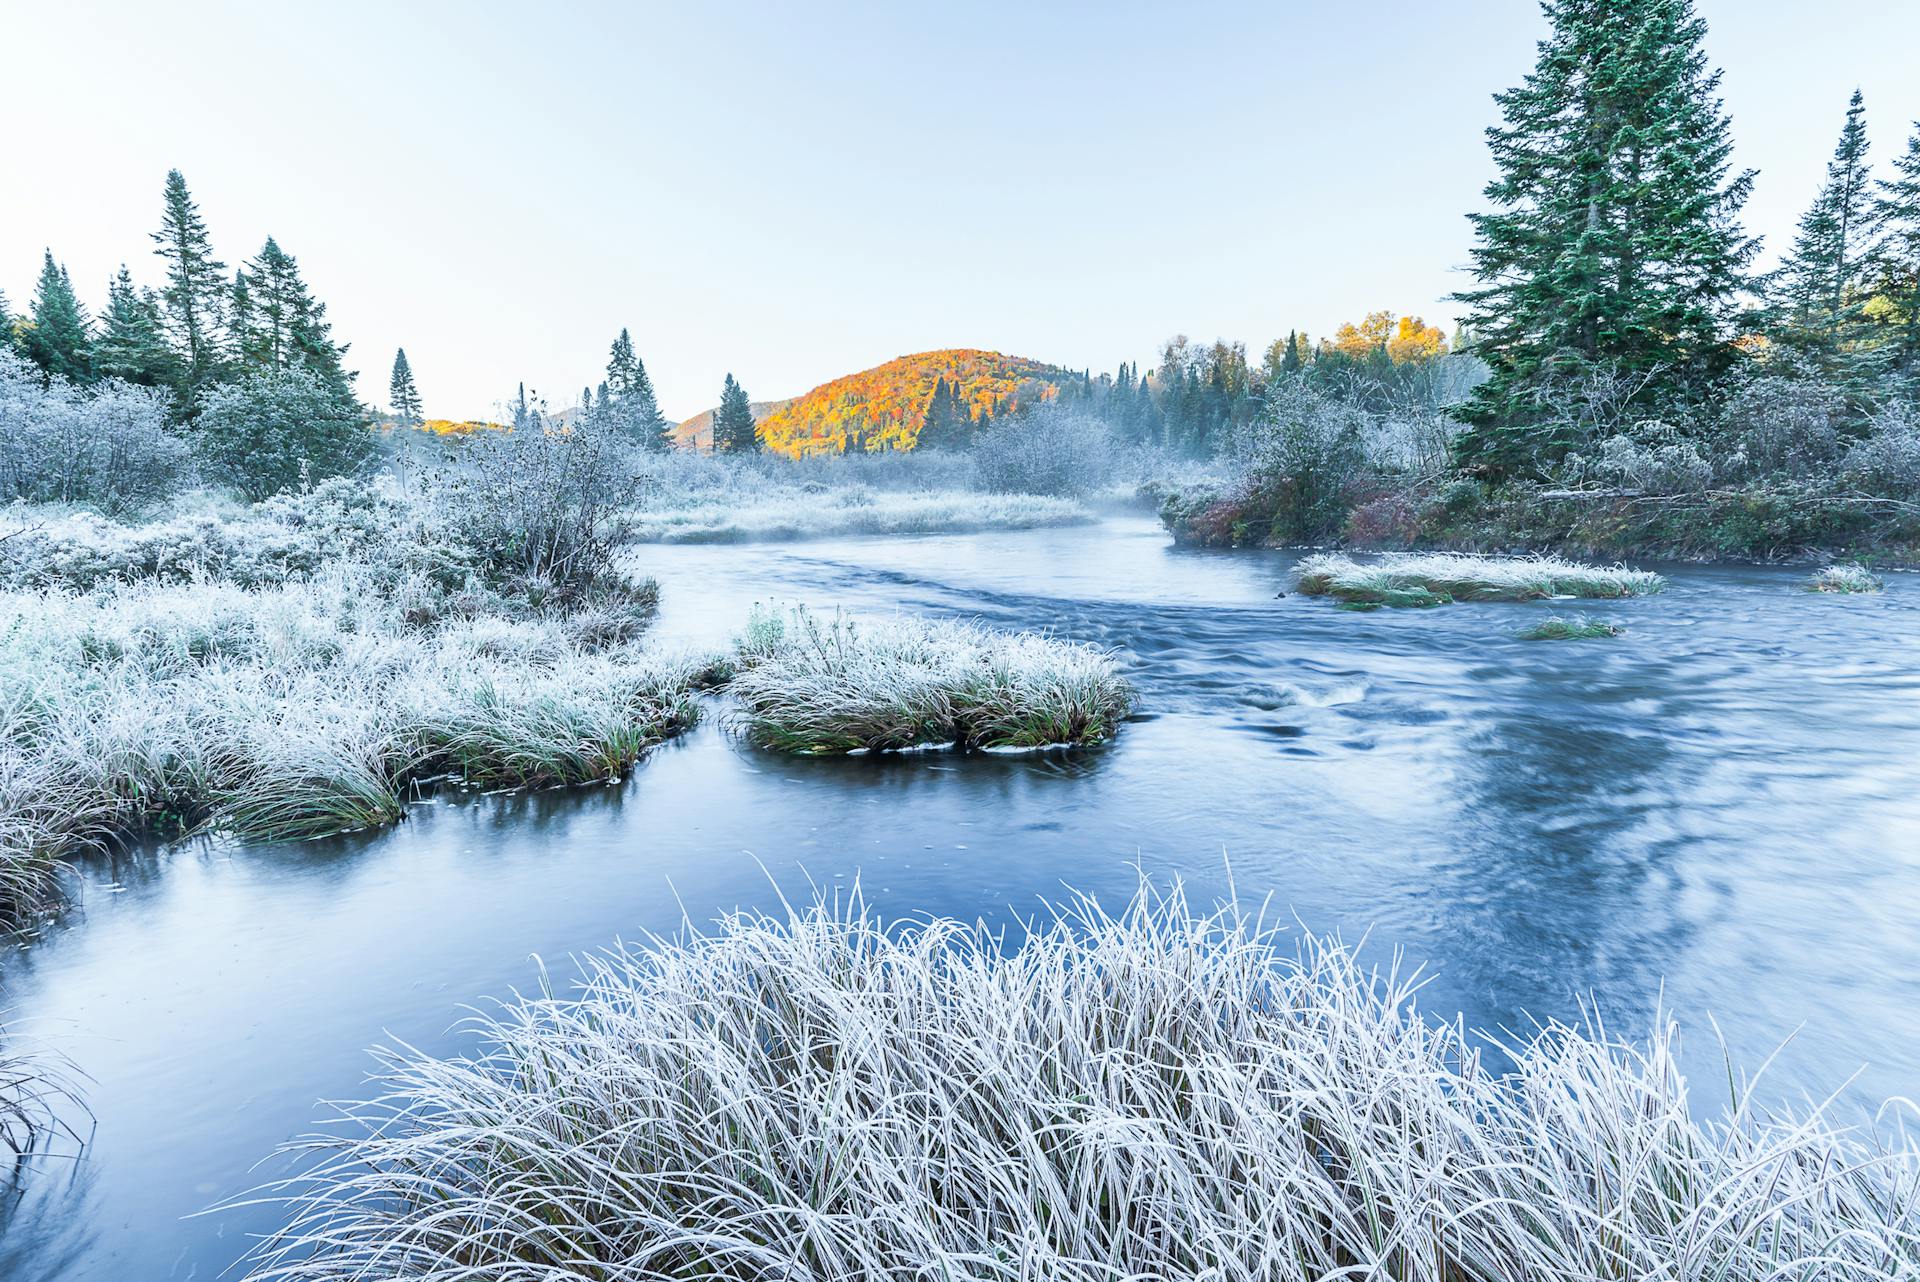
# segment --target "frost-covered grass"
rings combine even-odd
[[[1296,567],[1298,590],[1307,595],[1330,595],[1342,601],[1401,606],[1433,605],[1453,601],[1524,601],[1558,597],[1617,598],[1654,593],[1663,589],[1666,581],[1658,574],[1616,566],[1591,566],[1548,557],[1503,558],[1444,553],[1422,554],[1388,554],[1366,563],[1338,553],[1320,553],[1304,557]]]
[[[224,583],[175,584],[151,580],[76,593],[53,589],[0,594],[0,920],[18,917],[44,899],[61,856],[137,834],[219,830],[259,839],[304,838],[393,822],[416,787],[440,776],[490,788],[569,783],[618,777],[651,745],[688,727],[696,717],[697,661],[645,652],[636,639],[640,612],[651,609],[651,584],[635,585],[625,607],[602,591],[595,605],[562,614],[505,617],[505,604],[482,593],[414,593],[362,564],[350,562],[303,580],[255,590]]]
[[[795,487],[739,498],[685,496],[675,505],[650,506],[630,514],[630,537],[639,542],[719,542],[793,540],[875,534],[923,534],[1013,530],[1090,523],[1098,518],[1092,510],[1072,500],[1043,496],[962,491],[893,492],[851,488],[810,491]]]
[[[484,1048],[471,1058],[439,1059],[402,1046],[382,1051],[377,1096],[304,1145],[303,1174],[262,1194],[285,1203],[287,1223],[252,1256],[252,1282],[593,1278],[613,1282],[655,1278],[881,1280],[1377,1279],[1381,1282],[1592,1282],[1596,1279],[1713,1279],[1717,1282],[1877,1282],[1920,1275],[1920,1154],[1808,1115],[1765,1112],[1750,1084],[1696,1105],[1676,1065],[1676,1029],[1661,1018],[1645,1042],[1620,1041],[1599,1024],[1551,1025],[1511,1046],[1512,1069],[1496,1070],[1485,1039],[1415,1010],[1415,975],[1368,969],[1339,943],[1309,941],[1295,952],[1238,911],[1195,914],[1177,894],[1139,897],[1116,917],[1083,900],[1017,942],[947,919],[884,925],[859,899],[772,918],[736,915],[713,932],[598,957],[580,994],[519,999],[475,1021]]]
[[[1551,616],[1521,630],[1517,635],[1522,640],[1566,640],[1610,638],[1621,635],[1624,629],[1608,621],[1583,615],[1566,617]]]
[[[1809,591],[1829,593],[1853,594],[1881,592],[1884,588],[1884,582],[1861,564],[1833,564],[1823,568],[1810,577],[1806,585]]]
[[[1030,747],[1101,742],[1115,736],[1134,695],[1111,653],[1096,646],[1025,633],[1000,632],[973,622],[900,617],[858,620],[837,614],[829,619],[797,609],[786,615],[757,612],[736,648],[737,671],[728,686],[741,705],[745,732],[757,744],[787,752],[820,753],[895,749],[951,743],[965,748]]]

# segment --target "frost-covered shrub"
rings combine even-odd
[[[188,512],[144,525],[123,525],[85,513],[54,513],[21,508],[0,518],[0,543],[0,586],[90,589],[107,582],[220,580],[248,587],[275,586],[351,560],[376,568],[390,592],[404,589],[413,578],[426,577],[442,592],[461,587],[478,565],[477,558],[432,518],[431,511],[387,484],[334,479],[305,494],[284,494],[237,512]]]
[[[1299,378],[1286,378],[1270,386],[1256,420],[1236,433],[1230,444],[1230,460],[1242,486],[1252,494],[1246,506],[1252,519],[1265,519],[1272,540],[1296,541],[1320,538],[1338,532],[1356,496],[1355,490],[1374,470],[1366,447],[1373,417],[1356,404],[1334,398]]]
[[[15,354],[0,347],[0,500],[84,504],[112,513],[122,513],[160,500],[190,482],[192,458],[186,443],[167,424],[168,397],[164,392],[111,380],[84,391],[55,376],[43,382],[42,372]]]
[[[298,367],[256,374],[211,390],[194,425],[195,444],[205,471],[254,502],[330,478],[357,474],[374,457],[380,445],[357,405],[345,401],[309,372]]]
[[[1801,478],[1828,475],[1848,444],[1848,407],[1844,388],[1809,367],[1785,361],[1737,376],[1725,390],[1717,408],[1716,443],[1718,467],[1727,475],[1744,480],[1774,476]]]
[[[1655,419],[1634,424],[1626,431],[1608,436],[1590,453],[1570,456],[1566,470],[1574,479],[1629,486],[1653,494],[1690,494],[1709,488],[1715,479],[1715,468],[1681,428]]]
[[[638,453],[629,441],[603,424],[582,423],[569,427],[530,427],[468,438],[453,462],[441,470],[431,483],[455,539],[476,551],[494,573],[532,588],[565,593],[603,577],[624,534],[623,509],[631,502],[644,466],[659,467],[660,459]]]
[[[1880,411],[1873,419],[1868,436],[1852,444],[1842,458],[1841,469],[1846,480],[1873,493],[1898,498],[1908,498],[1920,494],[1920,408],[1909,402],[1893,402]]]
[[[976,482],[988,491],[1072,497],[1086,495],[1105,487],[1114,471],[1116,444],[1107,425],[1099,419],[1066,406],[1043,403],[1027,411],[995,422],[977,437],[973,449]]]

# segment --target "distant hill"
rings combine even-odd
[[[959,395],[975,417],[983,410],[1003,412],[1020,403],[1052,397],[1058,384],[1077,376],[1067,370],[1030,359],[975,349],[946,349],[899,357],[879,366],[837,379],[789,401],[768,403],[772,411],[763,417],[759,403],[753,406],[768,448],[794,456],[856,449],[911,448],[918,436],[936,380],[943,378],[957,385]]]

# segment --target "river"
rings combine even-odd
[[[1787,1040],[1766,1087],[1775,1098],[1838,1090],[1850,1116],[1920,1085],[1920,576],[1891,575],[1885,594],[1847,599],[1797,591],[1804,570],[1675,567],[1663,596],[1581,606],[1628,629],[1615,640],[1526,643],[1513,633],[1558,606],[1492,604],[1358,614],[1290,593],[1292,553],[1176,551],[1153,522],[1128,517],[1090,527],[980,535],[642,550],[637,561],[663,583],[662,638],[720,642],[756,601],[970,616],[1116,647],[1142,693],[1141,714],[1111,747],[1095,751],[793,760],[749,749],[726,732],[721,701],[698,731],[656,752],[625,785],[508,796],[454,795],[419,805],[396,829],[289,846],[199,842],[83,863],[79,905],[3,963],[9,1017],[62,1048],[86,1078],[85,1152],[44,1163],[0,1242],[0,1276],[97,1282],[218,1277],[277,1216],[270,1206],[197,1214],[283,1171],[273,1149],[323,1116],[319,1101],[360,1096],[376,1041],[457,1051],[463,1006],[571,974],[571,957],[614,941],[853,883],[889,913],[939,912],[1009,922],[1073,888],[1119,902],[1141,875],[1184,878],[1199,899],[1228,889],[1316,932],[1337,932],[1432,968],[1422,1006],[1508,1029],[1598,1004],[1615,1032],[1639,1033],[1661,1000],[1687,1025],[1686,1058],[1704,1108],[1726,1096],[1714,1020],[1738,1064],[1753,1068]]]

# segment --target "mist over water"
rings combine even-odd
[[[1854,1112],[1920,1087],[1920,667],[1920,580],[1895,574],[1877,597],[1814,596],[1795,590],[1803,571],[1675,568],[1664,596],[1580,606],[1627,628],[1613,641],[1520,642],[1516,630],[1564,606],[1495,604],[1355,614],[1290,594],[1292,554],[1176,552],[1151,521],[1128,519],[1080,529],[773,546],[644,548],[635,560],[662,581],[661,638],[719,644],[758,602],[961,615],[1118,647],[1142,693],[1140,718],[1102,751],[794,760],[750,749],[724,732],[724,702],[692,736],[658,750],[625,785],[494,797],[453,794],[419,806],[394,830],[289,846],[195,843],[85,864],[81,906],[5,964],[12,1015],[63,1048],[87,1076],[91,1141],[82,1160],[36,1179],[5,1240],[0,1277],[70,1279],[215,1278],[278,1216],[271,1207],[195,1215],[286,1169],[268,1154],[323,1115],[317,1100],[363,1095],[369,1044],[395,1038],[434,1052],[460,1050],[462,1006],[573,976],[573,955],[731,910],[860,886],[888,914],[946,913],[1011,925],[1072,888],[1118,902],[1146,875],[1185,878],[1202,901],[1229,892],[1318,932],[1340,932],[1433,969],[1423,1005],[1491,1028],[1576,1015],[1590,998],[1618,1033],[1638,1033],[1661,998],[1686,1021],[1695,1092],[1709,1106],[1726,1091],[1710,1015],[1747,1069],[1792,1037],[1769,1078],[1773,1098],[1836,1090]]]

